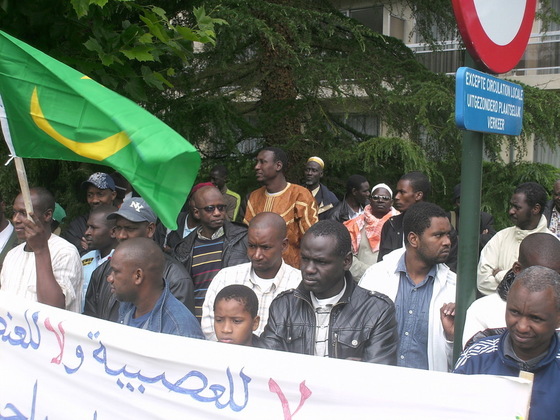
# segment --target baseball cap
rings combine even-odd
[[[116,188],[115,183],[111,176],[105,173],[101,172],[96,172],[89,177],[87,181],[84,181],[81,185],[82,189],[85,189],[91,184],[98,188],[102,190],[106,189],[110,189],[115,192]]]
[[[54,221],[60,222],[66,217],[66,213],[64,209],[59,203],[55,203],[55,207],[53,212],[53,216],[52,217]]]
[[[132,198],[125,199],[118,211],[112,213],[107,216],[108,220],[115,219],[118,215],[132,222],[142,222],[146,221],[152,223],[156,223],[157,219],[157,216],[143,198],[139,197],[130,197]]]

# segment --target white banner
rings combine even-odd
[[[0,419],[87,419],[102,420],[125,419],[219,419],[310,419],[351,418],[478,419],[523,419],[530,395],[530,384],[522,379],[490,376],[466,376],[307,356],[190,339],[146,331],[103,321],[36,303],[21,300],[0,291]]]

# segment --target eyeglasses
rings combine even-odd
[[[373,195],[372,198],[373,200],[378,201],[387,201],[391,200],[391,197],[382,195]]]
[[[203,210],[207,213],[211,214],[212,213],[213,213],[217,208],[219,212],[223,212],[225,211],[227,206],[223,204],[219,204],[221,205],[211,205],[203,207],[202,208],[196,207],[199,210]]]

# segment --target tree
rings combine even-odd
[[[357,22],[344,16],[327,0],[198,0],[187,5],[179,0],[161,0],[156,8],[140,0],[72,0],[71,4],[57,0],[36,0],[31,6],[14,0],[7,0],[0,21],[5,30],[86,73],[108,86],[140,102],[197,146],[206,160],[200,175],[205,180],[208,168],[219,159],[229,166],[234,186],[243,192],[256,187],[251,166],[254,153],[262,145],[275,145],[285,148],[291,157],[290,179],[298,182],[303,161],[310,155],[319,154],[328,162],[328,183],[340,194],[347,176],[355,172],[366,174],[371,182],[384,181],[394,184],[404,168],[422,168],[429,173],[442,204],[448,189],[457,181],[460,153],[460,133],[454,125],[454,78],[432,73],[418,63],[411,51],[399,40],[373,32]],[[488,136],[488,154],[497,158],[501,142],[512,141],[521,149],[530,134],[550,144],[558,144],[558,95],[526,86],[526,107],[523,136],[513,139]],[[444,32],[456,30],[450,3],[446,0],[406,0],[418,22],[417,30],[429,42],[434,23]],[[387,130],[386,137],[378,138],[348,122],[350,112],[376,116]],[[210,41],[198,50],[191,47],[195,39]],[[197,7],[201,4],[210,12],[210,17]],[[555,15],[549,10],[542,10],[544,16]]]
[[[260,0],[245,2],[233,0],[205,1],[207,7],[216,8],[216,15],[229,23],[218,28],[217,42],[196,53],[194,62],[173,80],[179,94],[165,102],[151,101],[150,109],[166,118],[198,146],[209,164],[225,158],[232,162],[231,168],[241,190],[253,188],[249,159],[253,156],[239,151],[238,144],[253,144],[253,149],[266,145],[281,146],[289,152],[293,165],[289,175],[294,182],[300,178],[303,159],[318,153],[329,163],[330,184],[340,193],[345,179],[353,172],[365,173],[371,181],[382,180],[395,183],[403,169],[421,161],[432,177],[436,191],[441,196],[447,192],[450,178],[455,182],[460,159],[460,133],[454,122],[454,78],[432,73],[418,63],[410,50],[399,40],[376,33],[339,13],[328,1]],[[558,144],[558,96],[554,93],[526,87],[526,110],[523,136],[513,140],[521,150],[528,136],[534,135],[550,144]],[[408,1],[419,22],[418,30],[427,38],[434,23],[441,25],[445,31],[455,28],[449,1]],[[351,112],[375,115],[388,127],[389,138],[379,139],[347,123],[345,117]],[[501,145],[512,140],[489,136],[488,154],[497,158]]]
[[[225,22],[206,15],[204,7],[192,8],[186,13],[181,2],[170,0],[158,2],[159,6],[154,6],[142,1],[116,0],[36,0],[32,2],[5,0],[0,11],[0,26],[3,30],[84,73],[108,87],[140,103],[158,95],[166,88],[173,88],[169,78],[193,60],[193,42],[215,43],[215,26]],[[76,197],[81,182],[95,170],[113,171],[111,169],[72,162],[28,160],[26,164],[30,183],[43,185],[58,193],[57,198],[67,209],[70,214],[81,213],[83,200]],[[9,168],[0,172],[4,199],[9,203],[19,188],[13,169]],[[2,141],[1,149],[7,157],[7,149]]]

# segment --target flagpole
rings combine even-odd
[[[29,186],[26,173],[24,164],[22,158],[15,156],[14,159],[22,196],[24,203],[28,219],[32,220],[30,214],[32,214],[33,210]]]

